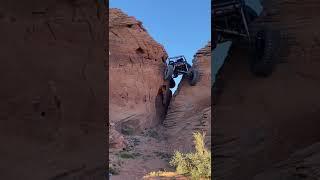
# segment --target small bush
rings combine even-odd
[[[162,152],[156,151],[153,153],[155,154],[162,159],[167,160],[165,159],[169,160],[171,156],[170,154]]]
[[[149,130],[144,134],[147,136],[151,137],[155,139],[159,139],[159,133],[158,135],[157,131],[151,129]]]
[[[175,167],[177,173],[185,175],[190,176],[193,178],[191,179],[210,178],[211,176],[211,152],[205,148],[205,145],[204,140],[205,134],[202,134],[198,132],[194,132],[196,133],[193,133],[195,148],[196,151],[193,153],[188,153],[184,154],[176,150],[170,162],[170,165]]]
[[[157,177],[165,177],[169,178],[170,176],[170,179],[177,179],[174,177],[179,177],[179,175],[175,172],[159,171],[156,172],[155,170],[154,172],[150,172],[148,175],[144,176],[144,178]]]
[[[113,165],[110,165],[109,163],[109,173],[113,174],[114,175],[118,175],[120,171],[118,168]]]
[[[142,155],[139,153],[131,153],[126,151],[122,151],[119,153],[119,157],[123,159],[134,159],[136,157]]]
[[[125,135],[133,135],[134,133],[134,129],[130,127],[125,126],[121,128],[121,133]]]

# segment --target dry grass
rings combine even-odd
[[[156,179],[154,178],[158,177],[157,179],[162,178],[169,179],[167,178],[172,179],[178,179],[176,180],[181,179],[181,180],[184,179],[188,179],[188,178],[182,175],[177,174],[179,173],[173,172],[160,171],[156,172],[151,172],[147,175],[142,178],[145,179]]]
[[[167,172],[165,171],[151,172],[143,179],[184,179],[203,180],[207,180],[211,179],[211,152],[206,149],[204,139],[206,134],[198,132],[192,133],[194,135],[195,152],[187,153],[185,154],[175,150],[175,154],[172,157],[170,161],[170,165],[176,168],[176,172]]]

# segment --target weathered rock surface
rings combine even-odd
[[[1,144],[0,155],[1,162],[0,169],[1,179],[31,179],[35,180],[51,179],[86,178],[90,177],[103,178],[103,172],[105,168],[106,136],[105,121],[106,89],[106,71],[103,64],[106,59],[103,46],[104,38],[104,25],[97,17],[95,5],[90,1],[71,1],[63,0],[59,1],[49,0],[13,1],[6,0],[0,2],[0,47],[1,51],[0,80],[2,84],[0,90],[0,136]]]
[[[171,92],[168,87],[168,82],[163,81],[163,73],[165,65],[164,61],[166,60],[167,55],[163,47],[152,38],[143,27],[141,22],[132,17],[128,16],[118,9],[109,9],[109,78],[109,120],[111,124],[111,128],[115,128],[119,132],[123,134],[134,134],[154,125],[159,124],[164,117],[169,100]]]
[[[293,153],[287,160],[278,163],[271,168],[264,171],[264,172],[260,173],[254,177],[254,180],[270,180],[268,179],[277,180],[318,180],[320,176],[320,144],[319,142]]]
[[[266,15],[257,22],[266,24],[275,29],[280,30],[283,35],[282,42],[280,63],[273,74],[267,78],[256,78],[249,72],[247,63],[249,56],[245,47],[235,47],[232,51],[230,57],[221,71],[220,84],[220,94],[214,107],[213,143],[214,151],[214,175],[217,180],[223,179],[228,180],[246,180],[251,179],[257,174],[272,167],[279,162],[288,159],[291,153],[320,141],[319,125],[320,109],[320,80],[319,61],[320,53],[319,34],[320,24],[317,18],[319,14],[319,3],[314,0],[300,1],[296,0],[280,1],[271,0],[265,1]],[[309,168],[318,168],[316,164],[309,164]],[[318,162],[318,158],[311,161]],[[289,168],[294,165],[289,164]]]
[[[194,67],[200,71],[200,80],[196,86],[190,86],[186,79],[182,80],[178,92],[171,103],[173,103],[168,111],[168,115],[163,124],[159,124],[153,128],[149,128],[141,134],[129,136],[125,136],[127,146],[124,151],[115,151],[118,149],[111,149],[113,153],[109,153],[110,160],[109,163],[115,165],[120,164],[120,174],[111,176],[114,179],[141,179],[150,172],[157,171],[165,169],[169,171],[175,171],[168,163],[172,155],[173,150],[188,151],[194,150],[192,133],[196,130],[205,131],[207,134],[207,144],[210,148],[210,120],[211,122],[210,95],[211,84],[210,63],[211,63],[210,52],[211,48],[209,43],[206,47],[198,51],[198,52],[195,56]],[[135,158],[127,159],[119,158],[123,152],[133,154]],[[182,177],[176,177],[176,179],[187,179]],[[177,113],[174,108],[179,108]]]
[[[169,142],[172,146],[172,150],[190,151],[194,149],[192,148],[193,142],[193,138],[192,133],[196,131],[201,131],[206,132],[206,140],[209,147],[210,147],[211,131],[211,98],[210,100],[211,92],[211,43],[209,42],[205,47],[201,49],[195,54],[193,62],[193,67],[199,71],[200,75],[198,83],[194,86],[189,85],[188,79],[184,77],[181,81],[175,94],[170,104],[167,115],[164,121],[164,125],[166,129],[166,133],[168,136]]]
[[[126,144],[125,145],[125,140],[122,134],[120,133],[116,130],[112,128],[110,128],[109,131],[109,148],[113,148],[120,149],[125,148]]]

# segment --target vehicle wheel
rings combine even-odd
[[[279,42],[280,36],[279,37],[279,32],[264,29],[257,32],[253,49],[253,57],[250,64],[251,68],[251,71],[256,75],[265,77],[270,75],[273,71],[276,61]]]
[[[193,69],[192,69],[189,75],[189,84],[192,86],[196,85],[197,82],[199,77],[199,72],[197,70]]]
[[[176,84],[173,78],[170,79],[169,88],[174,88]]]
[[[170,80],[172,77],[174,67],[171,65],[167,65],[164,72],[164,79],[166,80]]]

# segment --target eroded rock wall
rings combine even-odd
[[[320,143],[318,142],[305,148],[297,150],[291,154],[288,159],[282,161],[265,170],[254,177],[254,180],[265,180],[269,179],[276,180],[283,180],[283,179],[287,180],[291,179],[302,180],[314,180],[319,179],[320,175],[320,164],[319,166],[320,158]]]
[[[229,58],[221,71],[218,101],[214,107],[213,143],[215,168],[213,173],[216,179],[236,179],[243,180],[252,179],[255,175],[279,162],[288,159],[291,153],[308,146],[320,140],[319,128],[320,106],[319,86],[320,79],[319,66],[320,46],[318,41],[320,24],[317,18],[319,14],[319,3],[314,0],[301,1],[295,0],[283,1],[265,0],[265,16],[257,21],[257,25],[266,25],[281,32],[281,52],[279,62],[273,74],[267,78],[259,78],[252,75],[249,70],[247,63],[250,55],[246,47],[233,47]]]
[[[106,85],[106,71],[104,65],[106,58],[104,50],[104,23],[98,19],[96,5],[90,1],[45,0],[15,1],[4,0],[0,2],[0,47],[1,51],[0,80],[2,84],[0,90],[0,138],[3,145],[0,151],[1,157],[0,173],[2,179],[49,179],[57,176],[61,179],[75,177],[81,178],[96,177],[98,172],[103,173],[105,166],[106,134],[105,126],[106,118],[105,112],[107,90]],[[101,174],[96,178],[104,176]]]
[[[211,92],[211,43],[209,42],[206,46],[201,49],[195,54],[192,67],[199,71],[199,80],[195,86],[190,85],[187,78],[183,77],[174,96],[171,101],[168,111],[168,113],[164,121],[164,126],[166,129],[166,133],[173,150],[190,151],[194,149],[192,148],[193,142],[193,138],[192,133],[196,131],[206,132],[206,140],[208,147],[210,147],[211,135],[211,98],[210,100]]]
[[[151,127],[159,124],[164,117],[166,108],[168,104],[171,93],[168,87],[168,82],[163,81],[163,73],[167,56],[164,48],[151,37],[142,25],[142,23],[133,17],[130,17],[118,9],[109,9],[109,78],[109,120],[112,128],[123,134],[133,134],[139,132],[145,128]]]

